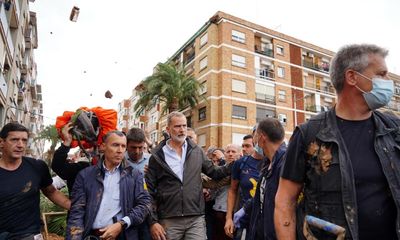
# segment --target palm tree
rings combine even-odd
[[[156,67],[155,73],[145,78],[140,87],[139,99],[138,100],[134,107],[137,117],[145,110],[149,110],[156,106],[157,103],[163,103],[162,114],[183,109],[189,106],[194,108],[198,103],[200,83],[192,76],[188,76],[182,66],[178,67],[170,63],[159,63]]]
[[[38,136],[33,139],[36,140],[45,140],[50,142],[51,144],[49,150],[48,149],[46,156],[47,154],[46,160],[49,166],[51,165],[51,161],[54,153],[55,152],[55,148],[58,142],[62,141],[61,140],[59,136],[56,128],[55,125],[48,125],[40,132],[39,132]]]

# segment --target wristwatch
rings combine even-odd
[[[121,220],[118,221],[119,224],[121,224],[123,230],[125,230],[126,229],[128,225],[125,221],[121,219]]]

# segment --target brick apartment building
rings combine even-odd
[[[177,64],[183,64],[187,72],[197,78],[201,85],[201,94],[206,98],[196,108],[183,110],[188,120],[188,125],[195,129],[198,135],[198,144],[205,148],[209,146],[225,146],[230,143],[240,143],[243,136],[250,133],[254,125],[261,119],[267,117],[278,118],[284,126],[286,131],[286,136],[288,140],[296,125],[305,121],[319,112],[329,110],[335,103],[336,99],[334,89],[330,82],[329,67],[334,52],[222,12],[218,12],[193,35],[169,60]],[[152,140],[156,142],[162,137],[161,132],[165,127],[166,123],[165,116],[160,116],[159,107],[148,112],[142,113],[139,119],[135,118],[133,107],[139,88],[132,91],[132,97],[120,104],[119,110],[125,112],[120,119],[120,128],[127,129],[134,126],[140,127],[146,130]],[[388,74],[395,82],[395,95],[390,103],[388,108],[395,111],[400,111],[400,76],[393,74]]]
[[[0,128],[4,126],[6,123],[15,121],[20,123],[27,127],[30,131],[30,138],[28,144],[27,154],[36,157],[42,157],[44,146],[44,141],[35,141],[33,140],[43,128],[43,110],[41,85],[37,83],[37,67],[34,52],[38,45],[36,13],[29,10],[29,4],[35,0],[12,0],[10,1],[0,1]]]

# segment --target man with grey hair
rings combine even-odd
[[[126,136],[122,132],[114,130],[107,133],[103,138],[103,142],[101,146],[104,152],[104,157],[98,164],[84,169],[79,173],[74,184],[72,192],[72,204],[67,226],[66,239],[102,239],[135,240],[139,239],[137,227],[145,220],[149,212],[151,197],[144,188],[143,177],[142,173],[138,170],[126,165],[124,157],[126,149],[127,141]]]
[[[152,150],[152,155],[149,161],[148,171],[145,176],[148,190],[153,199],[153,210],[151,214],[150,225],[151,236],[155,240],[163,240],[167,239],[176,240],[180,239],[191,240],[202,240],[206,239],[206,233],[204,215],[204,199],[202,188],[201,174],[202,172],[211,177],[217,179],[230,175],[230,165],[221,167],[215,166],[207,158],[203,150],[187,137],[187,121],[185,116],[179,112],[171,112],[167,118],[167,130],[170,137],[168,140],[164,140]]]
[[[345,239],[398,239],[400,235],[399,223],[400,219],[400,151],[398,134],[399,118],[376,110],[388,104],[393,94],[393,81],[388,78],[388,72],[385,61],[388,51],[374,45],[363,44],[343,46],[332,60],[330,72],[332,82],[337,94],[337,105],[327,112],[323,112],[297,127],[290,141],[281,175],[279,187],[275,201],[275,226],[278,239],[296,239],[296,222],[297,224],[297,239],[309,238],[313,236],[318,239],[337,239],[328,228],[318,228],[306,221],[304,216],[313,216],[340,226],[345,229]],[[304,196],[300,199],[296,209],[296,204],[301,190]]]

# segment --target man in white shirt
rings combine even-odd
[[[231,165],[227,165],[223,167],[214,166],[207,158],[203,150],[187,137],[187,121],[185,116],[179,112],[173,112],[168,115],[167,122],[167,128],[170,138],[161,142],[158,146],[153,149],[151,159],[150,157],[148,171],[145,176],[148,189],[153,198],[153,210],[151,214],[150,227],[152,238],[156,240],[174,239],[197,240],[206,240],[206,235],[204,213],[204,198],[202,190],[201,172],[215,179],[220,179],[230,174]]]

